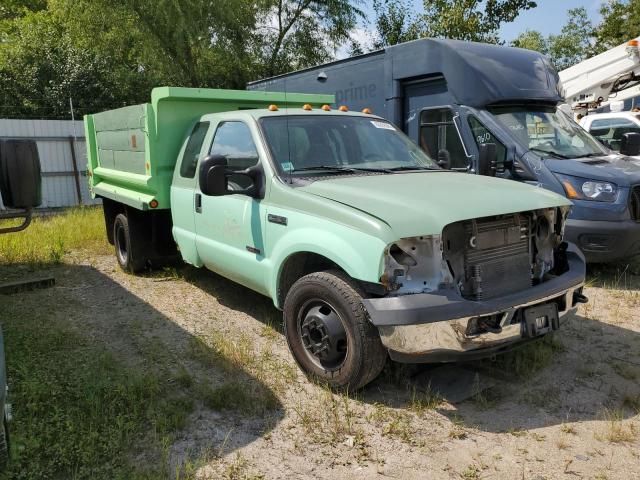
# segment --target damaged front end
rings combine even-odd
[[[550,208],[539,210],[456,222],[445,227],[442,234],[401,239],[385,250],[384,270],[380,280],[387,293],[384,297],[366,299],[364,303],[393,359],[405,361],[448,361],[471,355],[488,355],[508,348],[516,343],[543,335],[558,328],[562,320],[586,299],[582,294],[585,271],[584,259],[578,249],[561,241],[568,208]]]

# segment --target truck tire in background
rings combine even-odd
[[[6,416],[5,416],[0,424],[0,472],[4,471],[7,466],[9,459],[9,444],[9,435],[8,424]]]
[[[300,368],[313,380],[328,383],[330,387],[340,390],[356,390],[366,385],[378,376],[386,363],[387,353],[380,340],[378,331],[368,320],[366,312],[362,304],[363,293],[359,287],[341,271],[333,270],[308,274],[295,282],[290,289],[285,299],[284,310],[285,335],[290,349]]]
[[[128,273],[136,273],[140,272],[146,268],[148,260],[145,253],[147,247],[144,234],[137,232],[138,227],[135,221],[130,223],[128,218],[125,214],[121,213],[115,217],[113,228],[113,234],[116,258],[121,268]]]

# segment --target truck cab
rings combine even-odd
[[[563,88],[557,73],[545,56],[529,50],[451,40],[424,39],[388,47],[383,50],[276,77],[249,83],[247,88],[254,91],[267,90],[335,94],[337,105],[344,104],[353,109],[367,108],[390,120],[442,166],[457,172],[482,173],[479,163],[482,145],[496,144],[498,159],[490,174],[544,188],[565,196],[574,204],[567,223],[566,237],[580,247],[589,262],[606,262],[625,259],[640,253],[640,166],[631,158],[616,154],[578,126],[560,107],[564,102]]]

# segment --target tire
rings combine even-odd
[[[116,216],[113,229],[114,242],[116,258],[120,266],[125,272],[132,273],[138,273],[145,269],[148,261],[144,253],[144,243],[136,234],[135,229],[131,229],[136,225],[130,225],[127,216],[121,213]]]
[[[332,389],[353,391],[363,387],[379,375],[386,362],[387,352],[381,342],[377,329],[369,322],[367,312],[362,304],[363,292],[347,275],[340,271],[327,271],[309,274],[296,281],[290,289],[285,299],[284,310],[285,335],[291,352],[298,365],[312,381],[327,383]]]

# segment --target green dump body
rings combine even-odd
[[[316,104],[333,103],[334,95],[321,95],[212,89],[197,89],[173,87],[160,87],[152,90],[151,103],[129,106],[84,117],[87,146],[88,168],[92,197],[105,197],[141,210],[149,210],[152,199],[158,201],[156,209],[170,209],[170,187],[178,154],[193,124],[204,114],[248,109],[265,108],[272,103],[281,107],[300,107],[307,103]]]

